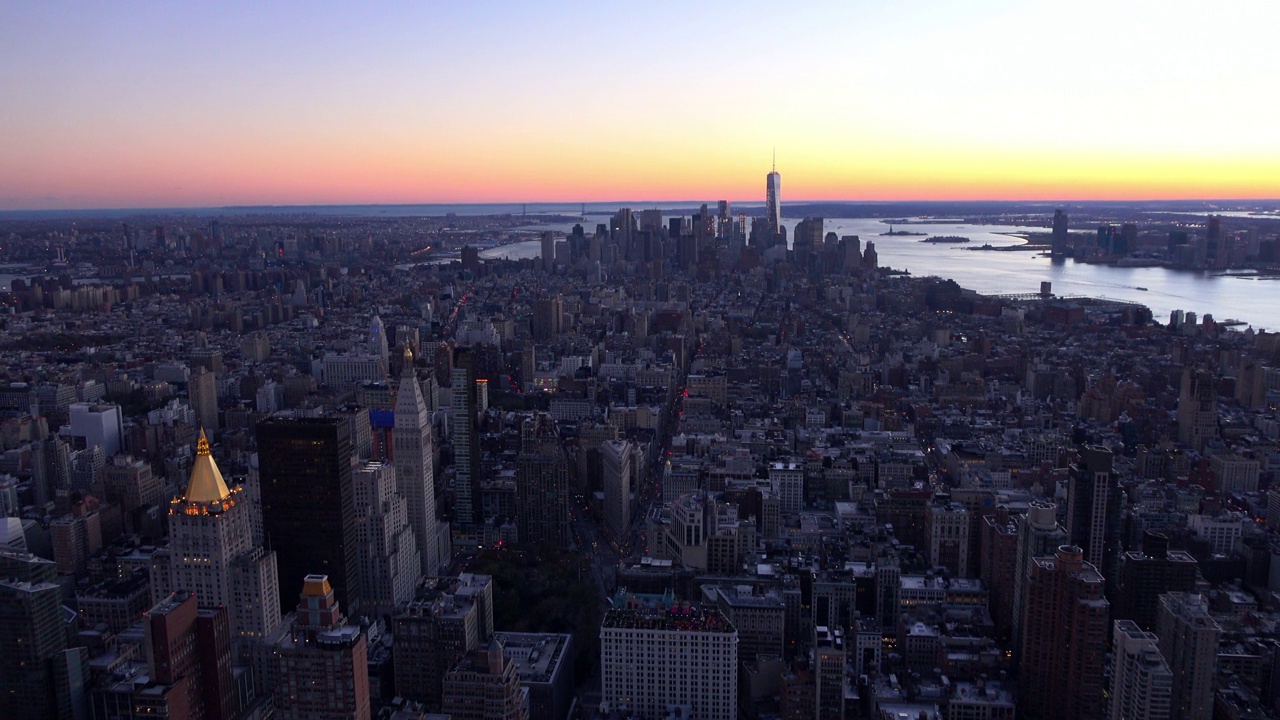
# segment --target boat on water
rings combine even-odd
[[[1134,289],[1141,291],[1148,291],[1148,288],[1139,286],[1138,286]]]

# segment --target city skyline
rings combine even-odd
[[[0,10],[0,83],[9,112],[0,115],[0,210],[268,205],[611,201],[622,198],[759,198],[759,176],[775,146],[790,198],[809,200],[1016,200],[1259,199],[1280,197],[1280,145],[1267,126],[1278,105],[1263,89],[1280,64],[1265,35],[1280,11],[1259,3],[1213,14],[1192,3],[1085,3],[1064,14],[1052,4],[990,0],[977,4],[936,2],[920,8],[873,7],[868,3],[795,9],[753,5],[495,8],[386,3],[373,8],[319,7],[302,14],[283,6],[85,8],[69,2]],[[1205,39],[1231,37],[1221,52],[1206,52]]]

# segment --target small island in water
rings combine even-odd
[[[880,233],[881,236],[922,236],[927,233],[922,232],[916,232],[905,230],[895,230],[891,224],[890,229],[886,232]]]
[[[961,236],[933,236],[920,241],[927,243],[939,243],[954,244],[967,243],[971,242],[970,238]]]

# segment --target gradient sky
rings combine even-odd
[[[785,199],[1005,199],[1280,198],[1280,4],[1273,1],[987,0],[848,0],[840,2],[447,2],[355,3],[21,2],[0,3],[0,209],[146,207],[265,204],[716,199],[762,201],[771,150],[776,146]]]

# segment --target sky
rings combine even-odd
[[[0,210],[247,205],[732,199],[760,203],[774,151],[786,200],[1280,198],[1279,2],[1191,0],[844,0],[840,2],[629,2],[121,2],[75,3],[0,2]]]

